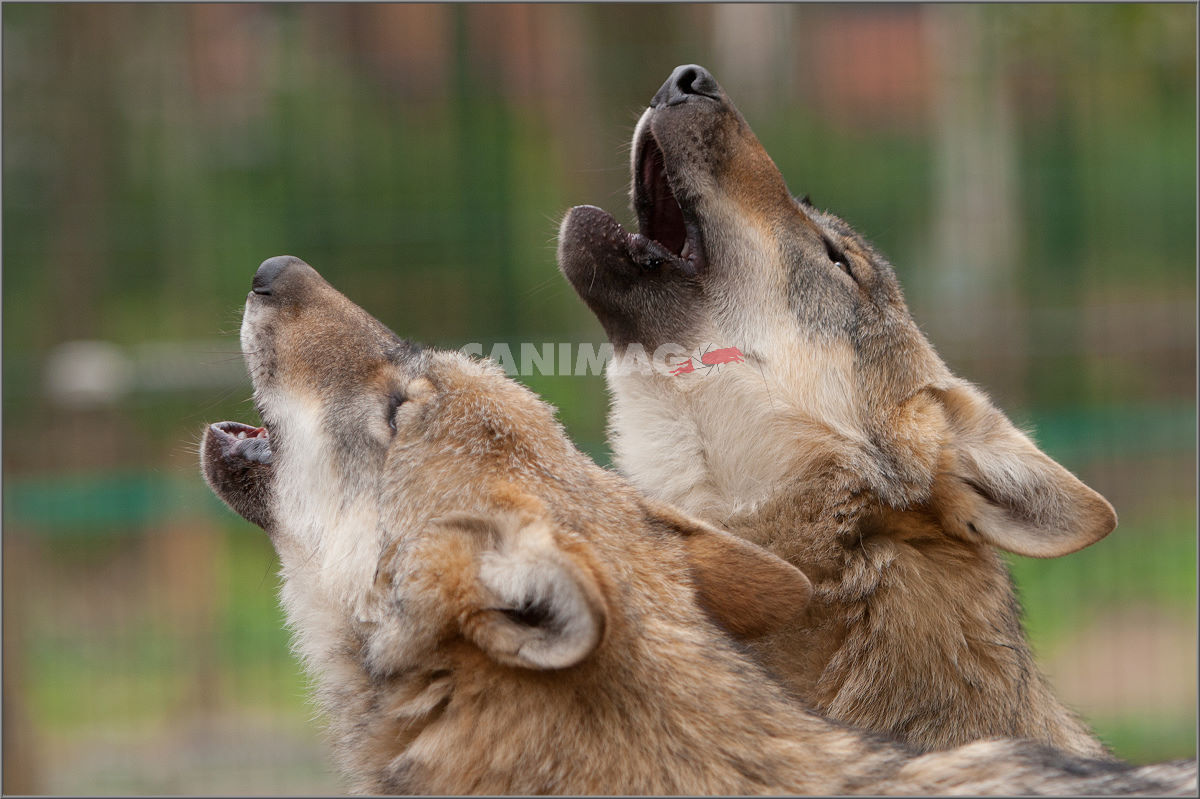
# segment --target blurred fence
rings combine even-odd
[[[223,509],[199,480],[195,448],[203,422],[253,417],[237,342],[240,304],[257,263],[274,254],[295,253],[401,334],[453,348],[468,342],[602,342],[601,330],[554,269],[554,234],[564,209],[579,202],[626,208],[628,140],[640,109],[677,63],[708,65],[741,108],[795,191],[844,216],[893,259],[916,317],[955,371],[983,386],[1056,457],[1114,502],[1122,523],[1110,540],[1060,561],[1012,560],[1035,647],[1059,690],[1123,756],[1142,761],[1195,753],[1196,711],[1196,31],[1194,6],[1056,6],[5,4],[3,10],[4,792],[113,793],[324,793],[338,790],[275,604],[275,560],[266,539]],[[522,379],[554,404],[575,441],[604,464],[602,378],[534,375]]]

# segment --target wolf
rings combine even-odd
[[[1063,556],[1102,539],[1116,527],[1116,513],[1106,500],[1046,455],[973,385],[953,375],[911,318],[894,271],[870,243],[839,218],[793,196],[776,166],[711,73],[696,64],[676,68],[639,120],[633,137],[631,195],[639,231],[628,233],[609,213],[592,206],[572,207],[561,223],[557,258],[562,273],[602,324],[618,356],[632,349],[692,353],[709,347],[736,348],[745,361],[708,372],[680,372],[656,360],[634,370],[614,359],[606,374],[611,396],[609,435],[615,465],[640,491],[769,549],[807,574],[815,584],[805,623],[758,644],[767,665],[822,714],[902,740],[921,751],[941,749],[992,736],[1026,737],[1082,756],[1109,757],[1107,749],[1053,694],[1030,654],[1010,576],[996,549],[1041,558]]]
[[[356,793],[487,794],[1014,793],[1150,793],[1195,791],[1195,762],[1142,767],[1067,756],[1029,742],[990,740],[943,753],[917,755],[902,746],[823,719],[796,702],[746,653],[743,643],[793,626],[811,591],[808,579],[794,566],[739,538],[643,497],[618,475],[600,468],[570,443],[550,408],[493,363],[404,341],[324,281],[312,267],[289,255],[264,261],[254,277],[243,315],[242,344],[263,426],[224,422],[207,427],[201,445],[201,470],[215,493],[240,515],[266,529],[282,563],[282,599],[299,653],[317,681],[340,763]]]

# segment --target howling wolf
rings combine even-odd
[[[1117,517],[1108,502],[1039,450],[980,390],[951,374],[911,318],[893,270],[879,253],[841,219],[793,196],[749,126],[708,71],[692,64],[675,69],[640,119],[632,142],[632,197],[640,231],[628,234],[608,213],[589,205],[570,209],[560,228],[559,268],[603,325],[619,356],[630,348],[694,350],[735,347],[745,362],[704,373],[658,368],[607,371],[612,400],[609,429],[616,465],[639,490],[763,546],[803,570],[815,584],[806,622],[758,645],[769,666],[820,712],[931,751],[997,735],[1030,738],[1077,754],[1106,757],[1105,747],[1056,699],[1029,652],[1008,571],[995,548],[1038,558],[1065,555],[1096,542],[1114,529]]]

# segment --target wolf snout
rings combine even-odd
[[[283,255],[270,258],[261,263],[254,276],[252,283],[252,293],[262,296],[274,296],[286,282],[286,275],[300,270],[307,269],[311,270],[310,266],[300,259],[289,255]]]
[[[650,107],[669,106],[685,102],[694,96],[702,96],[716,100],[722,99],[722,91],[715,79],[704,67],[693,64],[678,66],[650,101]]]

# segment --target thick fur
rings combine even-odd
[[[640,490],[767,548],[797,566],[814,581],[808,621],[758,647],[772,669],[821,712],[931,751],[997,735],[1031,738],[1079,755],[1106,756],[1105,747],[1055,698],[1029,652],[1009,575],[994,547],[1041,558],[1066,554],[1104,538],[1117,524],[1112,506],[1041,451],[973,386],[951,374],[911,318],[893,270],[871,245],[838,218],[792,197],[780,173],[731,102],[705,69],[689,65],[676,70],[641,118],[633,138],[633,199],[641,233],[628,234],[602,210],[587,205],[570,210],[560,229],[559,267],[603,324],[619,355],[637,346],[692,353],[737,346],[746,362],[688,374],[673,374],[669,363],[638,369],[616,362],[607,373],[612,396],[610,438],[617,466]]]
[[[226,422],[208,428],[202,447],[202,470],[217,494],[243,516],[264,523],[281,559],[286,614],[329,719],[338,759],[355,792],[440,794],[1054,793],[1194,791],[1195,763],[1140,768],[1059,755],[1031,743],[998,740],[925,756],[815,716],[789,697],[739,643],[795,626],[809,596],[809,582],[795,567],[744,541],[643,498],[620,477],[597,467],[570,444],[548,407],[492,364],[405,343],[342,296],[300,260],[268,260],[244,311],[243,344],[266,432]],[[264,468],[245,469],[247,457]]]

